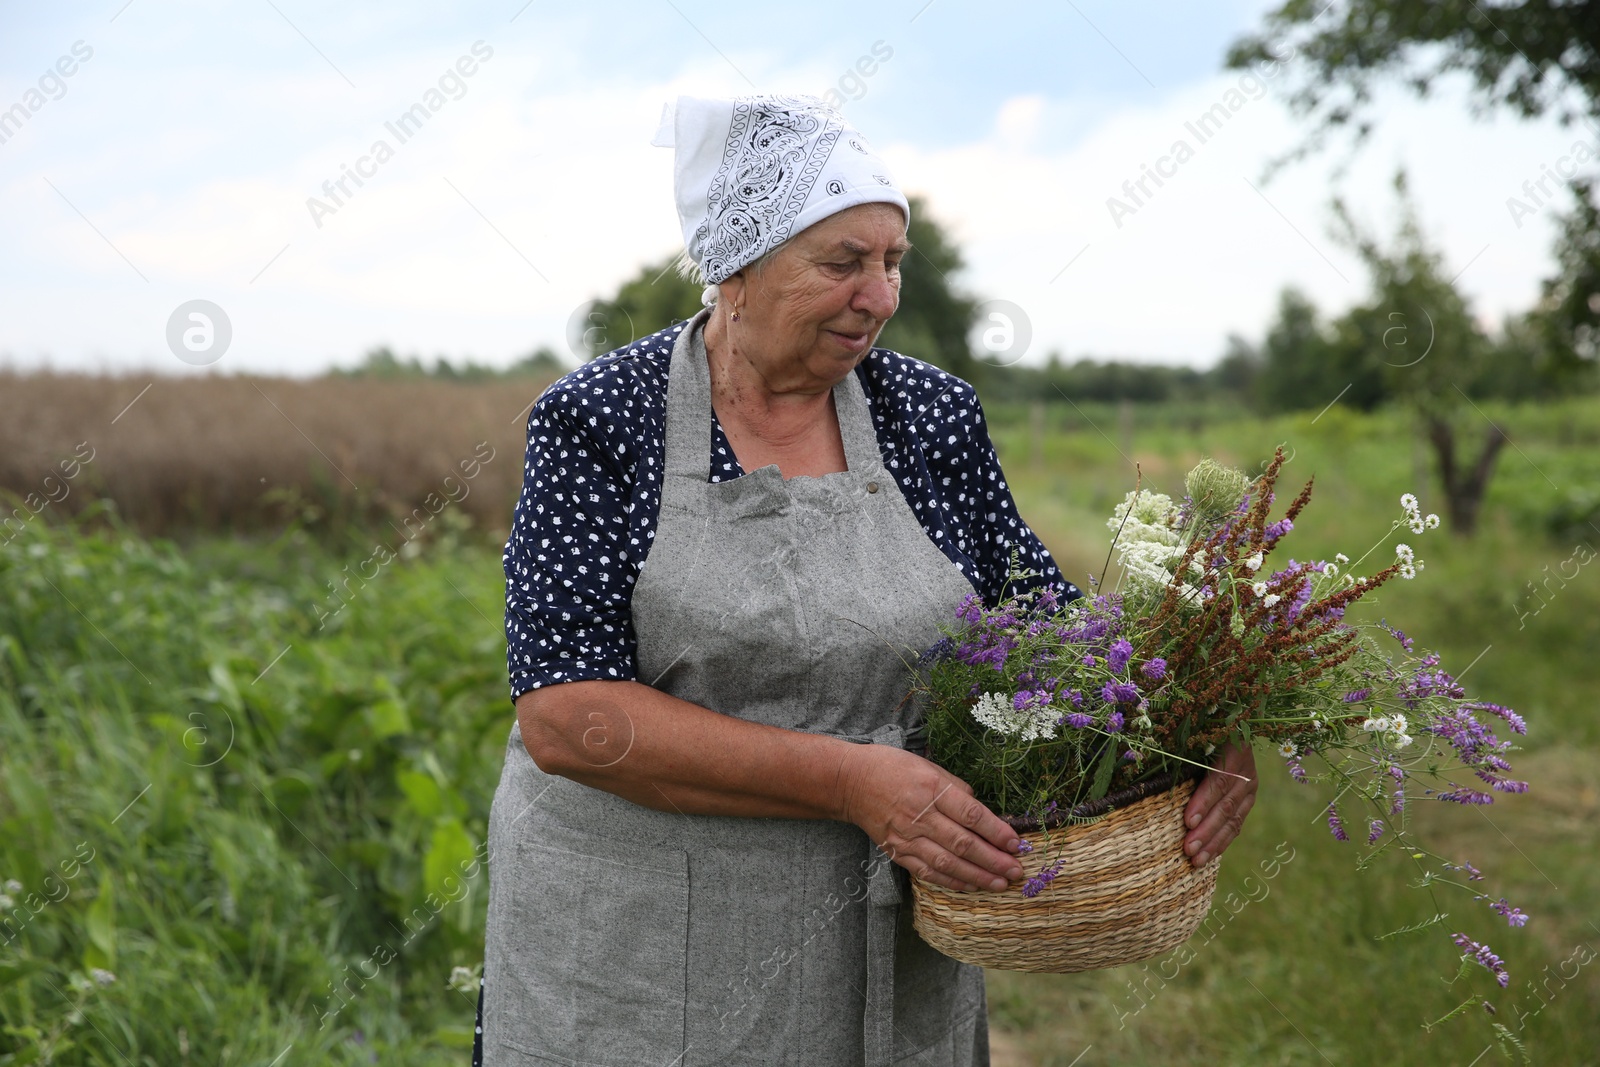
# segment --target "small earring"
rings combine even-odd
[[[730,320],[736,322],[740,321],[740,312],[736,304]]]

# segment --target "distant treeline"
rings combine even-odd
[[[438,356],[430,367],[417,356],[399,357],[385,345],[369,350],[360,364],[349,368],[336,368],[329,372],[329,377],[350,379],[429,380],[478,383],[520,379],[552,380],[572,369],[573,363],[563,360],[551,349],[541,346],[528,355],[506,367],[497,367],[479,363],[469,358],[459,365],[443,356]]]

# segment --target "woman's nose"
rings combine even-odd
[[[882,270],[863,272],[862,279],[851,305],[853,309],[867,313],[880,321],[889,319],[894,313],[898,304],[898,287],[891,282],[887,273]]]

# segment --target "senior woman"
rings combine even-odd
[[[939,955],[911,929],[905,871],[951,888],[1001,890],[1021,877],[1017,835],[958,779],[915,753],[919,706],[904,699],[911,681],[905,653],[930,646],[965,594],[999,595],[1012,555],[1065,598],[1079,595],[1015,510],[971,387],[941,370],[872,345],[897,306],[909,208],[882,161],[838,113],[814,98],[761,96],[722,101],[681,98],[664,130],[675,151],[676,200],[689,256],[708,284],[705,311],[571,372],[540,396],[530,415],[526,478],[505,556],[510,677],[517,718],[490,818],[490,893],[479,1033],[483,1064],[770,1065],[987,1064],[988,1042],[982,970]],[[1227,847],[1254,793],[1215,774],[1192,806],[1191,856],[1201,864]]]

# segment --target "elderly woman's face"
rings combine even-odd
[[[845,377],[865,355],[898,305],[901,259],[908,249],[904,216],[894,204],[870,203],[841,211],[807,228],[784,244],[761,271],[745,270],[743,292],[735,296],[741,320],[729,328],[740,353],[757,366],[771,387],[803,390],[828,388]]]

